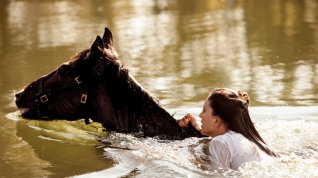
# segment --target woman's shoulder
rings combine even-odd
[[[236,140],[237,139],[233,138],[235,134],[230,131],[231,132],[227,132],[224,134],[213,137],[209,144],[209,147],[212,148],[216,148],[221,146],[222,148],[226,148],[231,151],[232,149],[231,148],[234,143],[232,142]]]
[[[225,143],[229,141],[234,141],[239,140],[244,138],[244,136],[239,133],[238,133],[234,131],[229,131],[224,134],[220,135],[219,135],[213,138],[212,140],[219,142]]]
[[[210,144],[221,144],[226,145],[231,152],[238,152],[241,148],[242,147],[249,147],[253,145],[250,145],[250,141],[247,139],[241,134],[234,131],[229,131],[224,134],[215,137],[211,140]]]
[[[260,160],[260,156],[258,152],[257,146],[246,138],[241,134],[233,131],[230,131],[226,133],[213,138],[210,143],[210,152],[216,150],[225,150],[225,149],[229,152],[231,156],[230,161],[231,159],[231,167],[232,169],[236,169],[243,163],[249,161],[256,160]]]

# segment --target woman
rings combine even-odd
[[[199,116],[200,116],[202,124],[202,128],[199,128],[193,115],[188,114],[178,121],[178,124],[182,127],[187,127],[190,122],[191,124],[204,135],[213,137],[209,144],[209,151],[212,160],[217,162],[221,166],[226,169],[230,169],[237,170],[243,163],[251,161],[260,161],[263,154],[265,154],[276,157],[276,154],[268,148],[266,144],[257,131],[254,126],[249,115],[248,109],[249,99],[247,93],[224,88],[214,90],[210,93],[204,104],[203,109]]]

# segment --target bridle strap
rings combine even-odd
[[[42,111],[43,109],[43,105],[53,98],[56,97],[54,92],[42,93],[43,90],[43,87],[41,83],[41,96],[37,99],[34,101],[37,108],[37,112],[39,117],[42,118],[49,118],[49,117],[44,115]],[[85,82],[84,82],[83,78],[79,75],[80,76],[76,76],[73,80],[63,87],[62,87],[60,91],[65,91],[80,85],[84,85]],[[80,103],[84,105],[87,103],[88,95],[88,89],[87,85],[86,85],[81,93],[80,99]],[[89,119],[88,118],[86,119],[85,117],[85,123],[89,123]]]
[[[73,80],[66,85],[61,88],[62,91],[64,91],[68,89],[72,88],[83,83],[82,77],[80,76],[78,76],[73,79],[75,80]],[[49,101],[49,98],[54,98],[51,96],[54,96],[54,92],[49,93],[51,92],[45,93],[43,95],[42,90],[43,86],[41,84],[41,91],[42,95],[39,97],[39,101],[43,104]],[[80,102],[82,103],[86,103],[87,97],[87,91],[85,95],[84,92],[81,96],[81,98]],[[37,101],[37,99],[34,100]]]
[[[80,103],[85,104],[86,104],[87,100],[87,93],[85,94],[84,92],[81,94]]]
[[[41,102],[41,103],[45,103],[49,100],[46,94],[45,94],[40,97],[39,98]]]
[[[86,89],[82,91],[81,98],[80,99],[80,103],[81,103],[85,105],[87,102],[88,93],[88,89],[86,86]],[[90,124],[90,121],[88,116],[86,116],[85,118],[84,116],[84,121],[86,125]],[[86,111],[87,113],[89,112],[87,111]]]

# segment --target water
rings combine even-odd
[[[317,111],[318,107],[294,108],[284,108],[280,107],[276,108],[257,107],[252,109],[251,113],[255,120],[256,126],[272,148],[278,151],[281,157],[276,159],[269,159],[259,163],[249,163],[241,167],[239,171],[229,171],[219,170],[214,167],[202,170],[193,164],[192,160],[196,159],[205,160],[205,153],[206,139],[190,138],[180,141],[166,142],[162,142],[152,139],[137,139],[128,135],[116,134],[110,136],[106,142],[110,142],[120,148],[105,148],[105,154],[113,159],[118,163],[115,167],[101,171],[82,175],[84,177],[104,177],[105,175],[117,177],[123,176],[129,173],[134,177],[159,177],[163,175],[166,177],[266,177],[316,177],[318,174],[317,168],[318,158],[317,145],[318,132],[317,130],[318,122],[314,120],[304,120],[298,119],[303,117],[316,119],[318,115]],[[200,108],[190,108],[196,114],[200,113]],[[296,112],[303,114],[297,116]],[[281,119],[275,119],[278,115]],[[273,114],[269,113],[274,110]],[[181,109],[175,109],[180,111]]]
[[[196,159],[203,161],[207,160],[206,151],[206,144],[209,139],[190,138],[180,141],[159,141],[152,138],[138,139],[128,134],[123,134],[113,133],[106,137],[96,124],[92,126],[86,126],[83,120],[75,122],[57,121],[48,122],[46,121],[28,121],[20,119],[17,113],[10,113],[6,117],[17,122],[17,130],[23,130],[23,133],[17,133],[18,137],[33,147],[35,154],[52,161],[59,161],[55,164],[63,164],[55,171],[64,171],[69,163],[81,170],[74,169],[72,173],[76,177],[163,177],[206,177],[212,176],[217,177],[315,177],[318,175],[317,169],[318,161],[318,133],[317,128],[318,106],[314,107],[255,107],[251,108],[251,115],[254,119],[256,126],[263,137],[272,148],[280,154],[280,158],[274,159],[269,159],[262,162],[254,162],[246,164],[241,167],[239,171],[228,171],[217,169],[216,165],[212,165],[207,169],[202,169],[192,162]],[[97,154],[93,151],[98,152],[100,160],[99,164],[104,165],[107,169],[94,171],[91,169],[85,170],[90,163],[90,154]],[[183,112],[190,111],[197,116],[201,108],[176,108],[169,111],[177,114],[176,117],[181,117]],[[41,167],[51,167],[50,163],[41,163]],[[85,147],[94,148],[90,151],[85,151]],[[32,138],[38,140],[42,145],[38,145]],[[64,159],[66,158],[76,160],[76,163]],[[39,175],[45,175],[50,173],[44,172]],[[83,155],[86,159],[78,159]],[[56,160],[56,157],[64,161]],[[20,147],[25,148],[26,144]],[[87,172],[83,174],[79,171]],[[35,170],[39,171],[39,164],[38,168]]]
[[[223,177],[313,177],[318,176],[318,145],[317,141],[318,95],[318,33],[318,3],[314,0],[298,0],[282,1],[270,0],[265,2],[248,0],[238,1],[231,0],[223,1],[202,0],[199,2],[192,0],[179,1],[175,0],[87,1],[27,1],[5,0],[0,2],[0,133],[0,177],[65,177],[79,175],[106,175],[133,177],[204,177],[208,176]],[[208,91],[217,87],[228,87],[248,92],[252,100],[251,115],[261,134],[270,146],[281,154],[281,158],[262,163],[251,163],[246,165],[238,172],[225,171],[216,169],[203,170],[191,162],[192,158],[204,159],[205,140],[190,138],[183,141],[166,142],[150,139],[137,139],[127,135],[113,134],[106,138],[98,126],[84,126],[81,121],[75,122],[57,122],[27,121],[19,117],[14,102],[13,93],[32,81],[53,70],[81,50],[90,46],[97,34],[102,35],[104,26],[108,26],[113,32],[115,45],[122,61],[141,84],[160,100],[165,107],[181,116],[187,112],[198,114]]]

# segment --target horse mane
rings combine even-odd
[[[96,110],[96,112],[105,114],[105,111],[99,111],[102,110],[107,110],[107,114],[96,119],[104,125],[109,131],[113,131],[129,133],[141,133],[145,136],[157,136],[162,138],[175,139],[184,138],[190,136],[200,136],[200,134],[193,128],[186,129],[179,127],[175,119],[163,108],[158,99],[154,97],[136,81],[129,71],[118,59],[117,53],[111,49],[104,48],[103,52],[102,63],[91,68],[92,72],[100,72],[101,65],[103,69],[102,76],[94,77],[89,81],[89,87],[97,87],[94,94],[97,99],[101,97],[109,101]],[[85,49],[72,58],[70,62],[71,63],[85,58],[92,51],[89,49]]]
[[[129,72],[129,69],[125,67],[126,66],[120,64],[117,77],[111,79],[109,82],[112,82],[113,86],[114,84],[120,88],[111,88],[114,89],[111,94],[115,94],[110,97],[116,97],[117,99],[118,100],[113,100],[114,102],[114,106],[119,108],[124,106],[123,105],[123,101],[126,101],[126,99],[130,99],[127,104],[129,104],[136,109],[142,109],[150,105],[155,105],[160,107],[161,108],[162,107],[158,100],[152,96],[131,76]],[[144,102],[140,102],[136,105],[136,101],[142,101]],[[121,90],[125,90],[126,91],[119,92],[117,92]]]
[[[71,57],[69,61],[71,63],[75,62],[79,59],[87,55],[90,51],[90,49],[88,48],[86,49],[84,49],[79,52],[76,53],[75,56]]]
[[[106,72],[105,79],[106,84],[109,95],[116,118],[120,124],[120,128],[112,128],[117,131],[132,132],[137,132],[141,131],[146,136],[158,136],[163,135],[171,137],[176,137],[180,138],[185,136],[182,136],[182,129],[177,125],[176,121],[162,106],[157,99],[152,96],[130,75],[129,70],[125,66],[120,63],[116,61],[112,61],[111,65],[106,69],[112,72]]]

